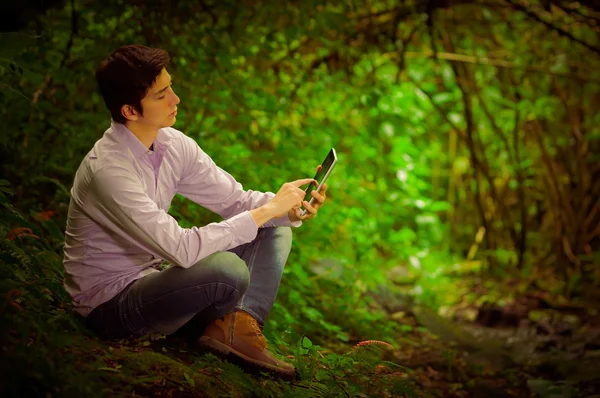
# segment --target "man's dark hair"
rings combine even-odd
[[[102,61],[96,72],[96,80],[105,103],[111,114],[113,121],[123,124],[128,120],[121,114],[121,106],[130,105],[138,112],[143,115],[141,102],[164,68],[168,65],[170,58],[167,52],[161,49],[147,47],[142,45],[128,45],[119,48]]]

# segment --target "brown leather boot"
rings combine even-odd
[[[226,357],[232,354],[243,361],[243,363],[259,370],[267,370],[288,378],[295,378],[295,368],[290,364],[279,360],[272,355],[266,347],[267,343],[255,319],[248,313],[244,311],[236,311],[228,314],[224,317],[216,320],[207,327],[204,333],[199,339],[199,344],[221,356]]]

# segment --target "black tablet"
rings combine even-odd
[[[315,189],[320,192],[324,183],[325,183],[334,167],[337,162],[337,157],[336,152],[334,148],[332,148],[325,159],[321,165],[321,169],[316,174],[314,178],[317,182],[318,186],[314,186],[316,185],[311,183],[305,192],[305,196],[304,200],[308,202],[311,206],[315,199],[311,193]],[[301,212],[302,215],[306,214],[307,210],[303,208]]]

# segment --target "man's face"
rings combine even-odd
[[[143,110],[143,116],[136,112],[134,117],[128,118],[131,122],[146,128],[157,129],[172,126],[176,120],[177,109],[176,105],[181,101],[171,87],[171,77],[164,67],[153,85],[149,90],[146,95],[141,101],[141,105]]]

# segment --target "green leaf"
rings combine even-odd
[[[117,368],[105,367],[99,367],[98,370],[108,371],[111,372],[115,373],[119,373],[121,371]]]
[[[187,373],[184,372],[183,375],[188,384],[193,388],[195,388],[195,383],[194,379],[190,377]]]
[[[407,227],[403,227],[403,228],[396,232],[393,232],[390,236],[390,241],[391,243],[395,243],[412,242],[416,239],[417,236],[415,232],[411,229]]]
[[[301,340],[301,347],[305,349],[308,349],[312,347],[313,345],[312,341],[307,337],[305,336],[303,336]]]
[[[451,205],[447,202],[443,201],[435,201],[428,206],[428,210],[432,212],[436,212],[445,211],[451,209]]]
[[[432,96],[433,102],[439,105],[442,105],[446,103],[450,102],[454,100],[452,93],[445,92],[443,93],[439,93],[435,94]]]

